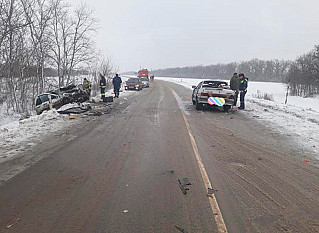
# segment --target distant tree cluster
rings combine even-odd
[[[92,70],[92,66],[98,66],[99,62],[98,56],[92,39],[97,27],[97,21],[93,16],[93,11],[89,9],[86,5],[82,4],[74,9],[63,0],[0,0],[0,104],[7,104],[7,109],[11,109],[16,112],[23,112],[27,111],[31,108],[37,95],[47,90],[52,84],[52,79],[47,76],[55,76],[56,86],[63,86],[72,83],[77,70]]]
[[[308,53],[301,56],[295,61],[291,65],[286,79],[291,82],[291,92],[293,95],[304,96],[311,96],[319,93],[319,47],[317,44],[313,50]]]
[[[291,61],[277,60],[278,59],[263,61],[265,60],[254,59],[249,61],[236,62],[225,64],[221,64],[205,66],[197,66],[178,68],[173,68],[157,70],[154,71],[154,74],[158,76],[183,77],[186,78],[201,78],[224,79],[230,79],[234,72],[239,72],[243,73],[252,81],[269,81],[280,82],[284,81],[288,72]]]

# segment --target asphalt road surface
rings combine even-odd
[[[133,95],[127,100],[116,99],[112,112],[93,121],[83,119],[84,126],[79,126],[70,139],[54,138],[55,148],[48,148],[45,157],[27,169],[0,185],[0,232],[54,232],[58,233],[69,232],[162,232],[166,233],[177,232],[319,232],[319,167],[303,163],[294,155],[289,142],[272,134],[267,128],[248,119],[241,112],[227,113],[219,111],[196,111],[190,100],[191,91],[171,83],[156,81],[151,87]],[[42,149],[33,154],[44,153]]]

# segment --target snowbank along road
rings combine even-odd
[[[118,99],[111,113],[86,124],[76,136],[63,145],[48,151],[46,157],[0,186],[0,232],[174,232],[319,232],[319,199],[318,168],[310,164],[306,164],[293,155],[287,139],[275,135],[264,126],[250,120],[240,113],[227,113],[216,111],[197,111],[191,104],[191,91],[172,83],[156,81],[151,88],[142,91],[125,101]]]

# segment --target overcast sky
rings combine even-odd
[[[99,32],[96,36],[97,47],[105,54],[113,57],[117,66],[123,71],[137,71],[140,67],[151,69],[197,65],[205,65],[245,60],[254,58],[265,59],[294,59],[298,56],[311,50],[314,46],[319,44],[319,0],[153,0],[81,0],[95,10],[95,16],[99,21]],[[79,0],[65,0],[73,5],[80,4]]]

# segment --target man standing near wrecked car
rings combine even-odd
[[[240,96],[240,107],[237,109],[243,109],[241,110],[245,109],[245,96],[247,92],[248,82],[248,77],[247,79],[243,73],[241,73],[240,75],[239,73],[240,82],[239,86]]]
[[[237,73],[234,73],[230,81],[230,87],[233,91],[234,89],[235,94],[234,99],[234,104],[232,105],[236,106],[237,104],[237,102],[239,91],[240,78],[239,78]]]
[[[106,79],[104,75],[100,74],[100,85],[101,93],[101,97],[104,101],[105,97],[106,82]]]
[[[119,98],[119,92],[121,85],[122,81],[121,79],[118,75],[117,73],[113,79],[113,83],[115,98]]]

